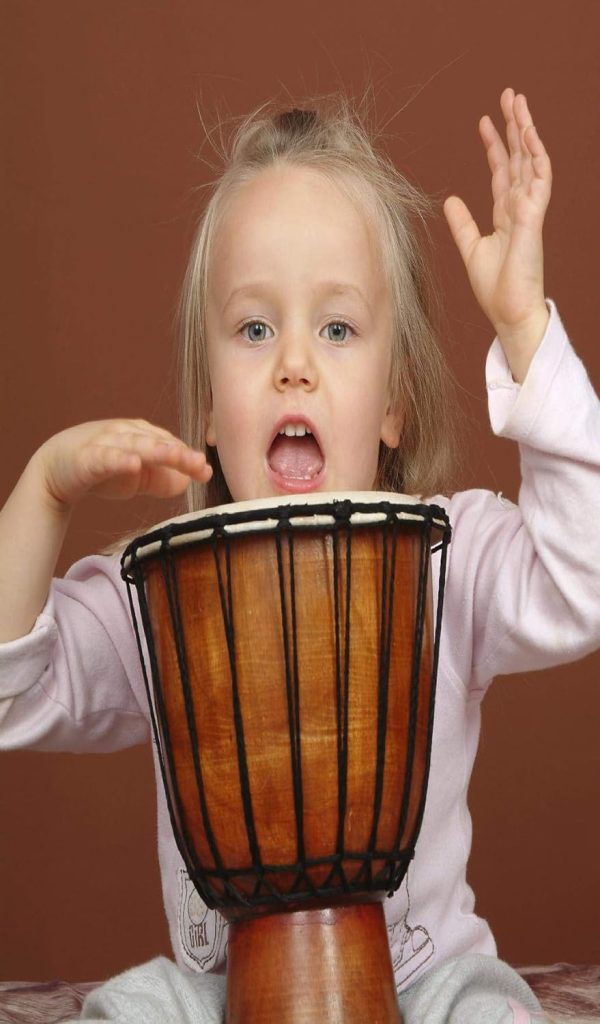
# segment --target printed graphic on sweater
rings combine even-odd
[[[219,913],[206,907],[192,883],[186,870],[179,868],[179,927],[181,946],[186,959],[191,967],[197,970],[208,971],[224,960],[226,952],[227,938],[227,924]]]
[[[408,871],[394,899],[405,905],[405,909],[403,915],[399,921],[392,925],[388,925],[388,933],[395,979],[397,988],[404,987],[412,978],[414,974],[422,968],[433,955],[435,947],[430,935],[425,927],[411,921],[410,912],[409,872]]]

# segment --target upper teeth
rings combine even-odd
[[[289,436],[305,436],[305,434],[312,434],[311,430],[304,424],[300,423],[296,424],[289,423],[280,429],[279,434]]]

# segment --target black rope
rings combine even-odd
[[[153,635],[142,570],[139,565],[135,567],[133,580],[138,594],[140,614],[146,639],[154,687],[154,702],[152,699],[139,632],[131,598],[130,602],[150,711],[152,726],[156,742],[157,752],[171,824],[179,851],[190,875],[194,872],[195,864],[194,849],[187,828],[180,797],[176,784],[172,747],[169,736],[160,675],[153,638]],[[210,897],[204,884],[201,891],[204,898]]]
[[[161,558],[175,641],[180,681],[182,687],[190,747],[194,768],[194,775],[200,811],[207,842],[215,864],[220,870],[224,867],[208,811],[202,768],[201,748],[196,726],[196,715],[192,690],[190,683],[184,627],[179,594],[175,552],[167,545],[161,553]],[[209,899],[214,899],[214,893],[210,892]]]
[[[409,808],[412,800],[414,757],[416,738],[416,726],[420,689],[421,660],[423,640],[425,601],[427,588],[428,550],[430,535],[430,524],[426,523],[421,536],[417,594],[415,612],[415,623],[410,691],[405,778],[401,811],[394,851],[399,851],[404,835]],[[405,849],[414,850],[413,836],[404,844]],[[391,892],[401,883],[395,876]],[[413,833],[415,842],[417,836]],[[429,750],[425,756],[429,757]]]
[[[396,564],[397,538],[396,520],[388,518],[382,537],[383,554],[382,558],[381,614],[378,677],[378,698],[376,761],[374,803],[372,827],[369,842],[369,853],[375,848],[383,793],[386,742],[388,717],[389,682],[391,659],[391,644],[393,624]],[[390,527],[392,546],[388,581],[388,546]]]
[[[238,755],[238,769],[244,817],[253,866],[260,874],[260,854],[255,830],[245,745],[244,733],[238,682],[234,624],[233,601],[231,586],[230,538],[225,534],[223,538],[225,553],[227,588],[225,593],[216,539],[213,548],[219,590],[223,623],[226,639],[229,659],[234,721]]]
[[[296,610],[295,587],[294,556],[292,535],[288,532],[288,552],[291,598],[291,618],[292,650],[290,655],[290,646],[288,622],[288,614],[281,534],[276,533],[276,546],[280,599],[280,603],[285,675],[285,688],[287,705],[291,771],[296,823],[296,835],[297,857],[299,864],[305,861],[301,750],[299,675],[296,636]]]
[[[344,869],[345,851],[344,836],[347,798],[348,752],[349,661],[351,553],[350,532],[346,535],[346,576],[344,624],[342,637],[339,553],[340,526],[347,516],[347,508],[341,502],[336,511],[337,521],[333,530],[333,579],[335,654],[336,734],[338,757],[338,819],[336,843],[337,856],[330,873],[325,882],[325,886],[329,885],[334,877],[338,878],[344,892],[349,891],[349,883]]]
[[[444,597],[448,547],[451,535],[451,528],[448,524],[443,533],[443,537],[436,549],[441,549],[440,565],[438,577],[438,594],[434,635],[430,688],[430,698],[428,718],[427,751],[424,780],[421,799],[416,819],[412,844],[413,851],[421,828],[425,807],[427,790],[431,764],[431,754],[433,731],[435,702],[437,687],[437,674],[441,634],[443,603]]]

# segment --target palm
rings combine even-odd
[[[544,301],[542,227],[551,189],[551,171],[549,158],[532,125],[525,96],[515,96],[510,88],[502,93],[501,105],[506,120],[508,151],[489,117],[482,117],[479,128],[492,175],[493,213],[493,234],[482,236],[464,201],[453,195],[445,202],[444,210],[452,233],[466,267],[470,282],[478,302],[497,330],[502,326],[513,327],[525,322]]]

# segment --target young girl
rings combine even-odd
[[[600,513],[600,404],[543,285],[542,226],[550,194],[552,169],[523,97],[506,88],[501,97],[508,148],[488,116],[479,128],[492,175],[494,233],[483,238],[462,200],[451,196],[443,208],[478,301],[497,332],[485,364],[491,424],[495,433],[519,441],[523,476],[518,507],[484,490],[439,496],[448,483],[447,412],[444,369],[431,322],[426,270],[411,222],[425,214],[428,203],[375,149],[345,100],[328,108],[249,117],[236,134],[230,159],[201,221],[182,292],[182,440],[142,420],[84,423],[50,438],[32,457],[0,516],[0,741],[5,748],[107,750],[149,740],[149,716],[118,555],[84,557],[61,580],[51,578],[73,508],[87,494],[124,499],[143,492],[168,497],[188,492],[188,508],[307,491],[399,490],[445,505],[454,528],[447,577],[429,791],[423,825],[408,875],[385,909],[400,1006],[406,1022],[528,1021],[540,1006],[520,977],[498,959],[490,928],[474,912],[474,897],[465,877],[472,833],[466,797],[478,740],[481,701],[494,674],[547,666],[581,657],[600,643],[600,558],[587,525]],[[221,1020],[227,926],[194,892],[172,836],[162,785],[158,781],[158,843],[165,905],[177,967],[162,959],[109,982],[88,1000],[83,1015],[147,1020]]]

